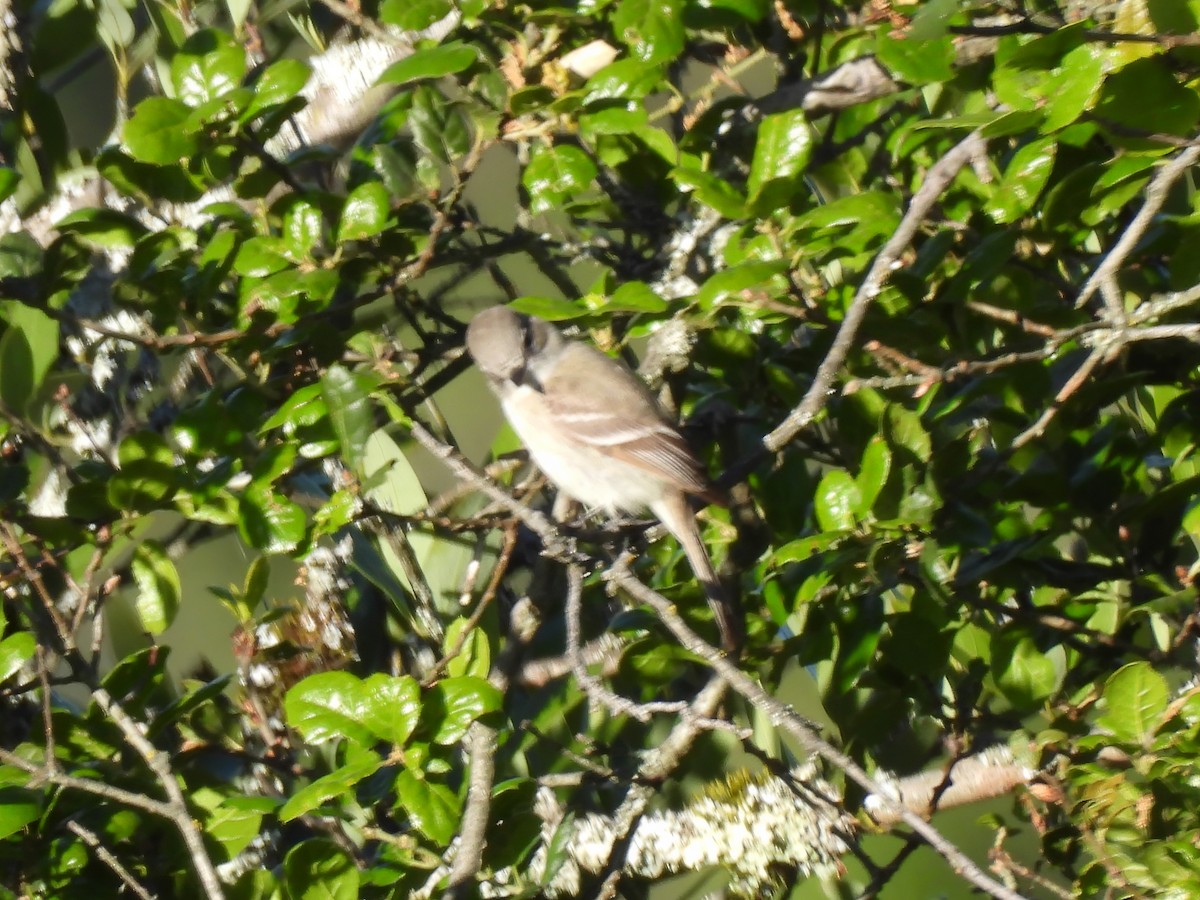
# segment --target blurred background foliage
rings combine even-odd
[[[1039,776],[989,812],[994,870],[1028,896],[1200,896],[1197,661],[1200,201],[1196,188],[1200,1],[865,3],[837,0],[586,0],[573,4],[387,0],[361,3],[21,1],[3,4],[0,206],[0,581],[0,890],[17,897],[100,896],[139,885],[153,896],[215,895],[197,860],[207,856],[229,897],[408,896],[431,878],[461,827],[467,790],[466,736],[478,721],[498,742],[481,875],[527,864],[540,839],[533,789],[549,777],[587,772],[558,799],[575,812],[614,809],[643,757],[672,727],[597,708],[566,669],[538,684],[520,666],[563,654],[562,579],[508,509],[458,481],[412,438],[414,422],[467,456],[542,509],[546,492],[506,455],[518,447],[461,351],[463,324],[481,306],[509,302],[645,366],[713,471],[744,474],[758,530],[717,508],[702,514],[710,549],[742,592],[751,637],[739,667],[801,708],[868,771],[908,774],[999,743]],[[712,638],[701,594],[676,547],[636,528],[571,531],[596,562],[586,583],[585,638],[615,632],[624,648],[602,674],[631,701],[691,697],[705,670],[650,614],[606,592],[602,569],[626,544],[641,548],[635,571]],[[754,704],[732,698],[726,711],[754,735],[706,734],[660,793],[667,804],[735,766],[794,762],[789,748]],[[775,432],[804,399],[857,297],[865,315],[804,427]],[[971,151],[905,240],[888,249],[929,170],[968,138]],[[827,894],[887,893],[895,847],[880,844]],[[169,804],[179,785],[200,851],[176,813],[68,784],[72,776]],[[518,638],[522,596],[534,600],[540,626]],[[864,297],[881,250],[896,260]],[[1010,835],[1026,835],[1022,863],[1004,849]],[[946,868],[937,892],[966,891]],[[782,870],[774,883],[788,897],[798,879]]]

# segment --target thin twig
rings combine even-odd
[[[154,799],[144,794],[132,792],[95,779],[77,777],[36,764],[10,751],[0,748],[0,764],[11,766],[33,776],[27,787],[33,788],[43,784],[49,784],[93,795],[120,804],[132,807],[162,818],[172,819],[173,811],[169,804]]]
[[[581,652],[581,606],[583,571],[579,565],[573,564],[567,567],[568,588],[566,597],[567,657],[580,687],[592,701],[604,707],[614,716],[627,715],[640,722],[648,722],[657,714],[682,714],[689,706],[688,701],[658,701],[639,703],[616,694],[606,688],[599,679],[589,673]]]
[[[799,405],[761,442],[769,452],[776,452],[793,439],[797,433],[812,421],[828,399],[836,376],[853,346],[860,327],[871,304],[881,293],[888,278],[898,265],[900,256],[913,240],[921,223],[929,214],[940,196],[950,185],[960,170],[986,147],[979,131],[973,131],[953,148],[930,169],[896,230],[876,257],[848,309],[829,350],[819,367],[812,384]]]
[[[713,676],[688,706],[688,712],[672,730],[664,741],[648,755],[639,768],[634,781],[612,819],[613,849],[608,855],[606,867],[598,876],[600,883],[595,896],[599,900],[611,900],[616,894],[629,845],[638,822],[644,814],[649,802],[657,792],[657,784],[669,776],[679,765],[696,740],[705,730],[699,723],[710,720],[718,710],[728,690],[728,684],[720,676]],[[711,653],[719,655],[719,651],[710,646]]]
[[[1054,400],[1039,417],[1036,422],[1016,437],[1010,445],[1010,451],[1017,450],[1029,442],[1041,436],[1067,400],[1079,389],[1099,364],[1108,356],[1109,348],[1101,347],[1091,351],[1084,361],[1056,394]]]
[[[418,422],[412,422],[411,433],[415,440],[447,466],[458,478],[468,481],[514,515],[546,542],[552,542],[556,549],[566,554],[565,545],[553,524],[545,515],[517,501],[475,468],[461,453],[451,446],[439,440]]]
[[[468,774],[468,790],[455,851],[447,876],[447,889],[443,896],[444,900],[457,900],[475,895],[474,879],[482,866],[491,807],[491,797],[495,775],[495,756],[497,748],[497,730],[479,719],[470,726],[466,738]],[[510,619],[506,645],[492,667],[488,680],[501,693],[506,692],[537,630],[536,623],[519,623],[520,616],[514,614]]]
[[[197,874],[209,900],[223,900],[224,894],[217,874],[203,842],[202,835],[187,806],[186,800],[171,768],[166,754],[158,750],[144,735],[138,725],[108,693],[104,688],[98,687],[93,690],[92,697],[104,713],[117,725],[125,739],[154,773],[168,799],[166,815],[177,827],[191,858]]]
[[[494,597],[508,568],[512,553],[517,544],[517,533],[515,527],[504,528],[504,542],[488,583],[475,609],[460,630],[454,643],[434,665],[423,681],[424,686],[429,687],[438,679],[450,662],[460,654],[467,640],[479,623]]]
[[[601,674],[608,676],[617,672],[627,641],[609,631],[605,633],[586,643],[580,648],[579,656],[585,666],[601,665]],[[572,672],[574,668],[573,661],[567,653],[563,655],[534,659],[523,665],[519,674],[519,680],[522,685],[533,687],[541,687]]]
[[[1106,257],[1094,271],[1081,290],[1075,304],[1076,308],[1080,308],[1099,290],[1107,283],[1114,281],[1130,253],[1141,239],[1166,200],[1171,187],[1179,177],[1200,159],[1200,144],[1194,144],[1181,152],[1157,172],[1147,187],[1145,202]],[[1109,319],[1115,324],[1121,322],[1125,315],[1118,294],[1115,300],[1105,294]]]
[[[101,842],[98,836],[92,831],[74,820],[69,820],[66,827],[81,839],[96,855],[99,860],[104,863],[139,900],[155,900],[155,896],[142,885]]]

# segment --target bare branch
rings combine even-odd
[[[615,583],[632,594],[635,599],[650,606],[686,649],[701,656],[736,691],[765,714],[773,724],[792,736],[808,751],[823,758],[869,792],[886,797],[886,788],[866,773],[858,764],[819,735],[816,730],[790,707],[772,696],[760,685],[696,635],[678,614],[666,598],[641,583],[624,563],[619,563],[607,574]],[[896,815],[915,831],[965,879],[998,900],[1022,900],[1021,895],[990,878],[966,855],[921,817],[906,809],[897,808]]]
[[[144,735],[137,724],[104,688],[97,687],[91,694],[95,702],[118,727],[126,740],[154,773],[168,799],[166,816],[176,825],[191,857],[193,865],[209,900],[223,900],[223,891],[215,869],[204,845],[200,831],[192,817],[181,789],[165,753],[158,750]]]
[[[1105,258],[1092,274],[1082,288],[1076,301],[1076,308],[1082,307],[1098,290],[1102,290],[1106,284],[1115,283],[1115,279],[1128,257],[1145,233],[1165,202],[1171,187],[1179,177],[1200,159],[1200,144],[1193,144],[1182,151],[1158,171],[1147,187],[1145,201],[1142,207]],[[1108,317],[1114,324],[1124,319],[1124,311],[1118,295],[1114,292],[1113,296],[1105,295]]]

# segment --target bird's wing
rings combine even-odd
[[[552,379],[544,386],[545,399],[557,425],[572,439],[659,476],[688,493],[708,496],[711,486],[707,474],[676,428],[668,422],[644,384],[624,366],[586,345],[574,344],[568,349],[572,356],[569,375]]]

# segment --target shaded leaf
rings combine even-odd
[[[417,829],[435,843],[444,846],[448,844],[456,832],[460,815],[460,806],[457,796],[444,784],[430,782],[418,771],[403,768],[397,775],[394,785],[399,803]]]
[[[332,841],[323,839],[309,839],[292,847],[284,861],[284,880],[289,900],[358,900],[360,880],[359,871],[353,860]]]

